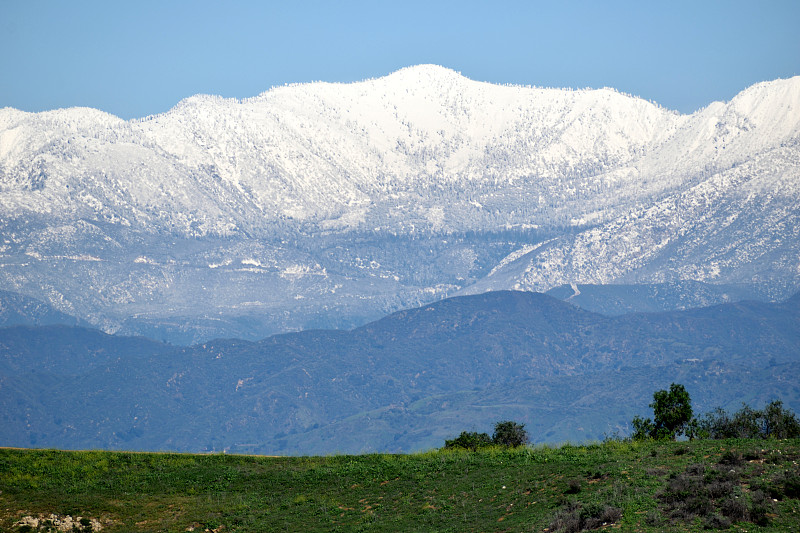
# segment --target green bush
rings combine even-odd
[[[778,500],[782,500],[786,498],[793,499],[800,499],[800,475],[796,472],[789,470],[785,470],[772,478],[769,482],[764,482],[751,488],[765,492],[773,499]]]
[[[741,454],[734,450],[727,450],[721,457],[718,462],[719,464],[724,465],[735,466],[739,466],[744,463],[744,458]]]
[[[761,412],[761,431],[765,438],[775,438],[779,439],[794,438],[800,437],[800,422],[792,411],[784,408],[780,400],[776,400],[768,404]]]
[[[650,406],[654,413],[653,419],[636,416],[631,421],[632,430],[631,440],[662,439],[674,439],[683,434],[691,439],[766,438],[784,439],[789,438],[800,438],[800,422],[792,411],[784,406],[779,399],[768,404],[761,410],[754,409],[746,404],[732,415],[719,407],[699,418],[693,418],[690,398],[688,393],[682,385],[672,383],[669,390],[660,390],[655,392]]]
[[[800,476],[798,473],[790,472],[786,472],[784,475],[783,482],[784,492],[786,497],[794,499],[800,499]]]
[[[459,448],[473,450],[492,445],[492,440],[487,433],[469,432],[463,431],[457,438],[445,441],[445,448],[448,449]]]
[[[529,436],[523,424],[511,421],[504,421],[496,423],[492,441],[494,444],[508,447],[516,447],[524,445],[529,442]]]
[[[723,500],[720,506],[722,514],[733,521],[743,521],[747,519],[749,515],[749,511],[746,502],[743,497],[729,496],[727,499]]]
[[[785,408],[779,399],[766,405],[764,409],[758,410],[752,408],[745,403],[739,411],[731,415],[722,409],[718,408],[697,420],[695,424],[695,435],[700,438],[716,439],[737,438],[759,438],[763,439],[772,438],[800,438],[800,423],[795,414],[789,409]]]
[[[637,415],[632,419],[631,424],[633,428],[633,432],[631,438],[636,441],[646,440],[654,437],[655,429],[654,425],[651,419],[644,419]]]
[[[731,520],[719,514],[714,513],[706,518],[703,524],[704,529],[711,529],[715,530],[724,529],[728,529],[731,525]]]
[[[494,434],[491,438],[487,433],[469,432],[463,431],[457,438],[449,440],[445,440],[445,449],[459,448],[472,450],[493,445],[505,447],[516,447],[524,445],[529,442],[529,437],[527,432],[524,427],[524,424],[511,421],[503,421],[495,424]]]

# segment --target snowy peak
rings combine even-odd
[[[413,228],[471,232],[498,223],[541,226],[597,223],[611,218],[639,199],[662,195],[691,182],[710,168],[724,170],[797,135],[798,78],[752,86],[728,104],[711,106],[691,116],[683,116],[611,89],[569,90],[496,85],[473,81],[450,69],[434,65],[407,67],[382,78],[348,84],[314,83],[278,87],[245,101],[201,94],[183,100],[167,113],[129,122],[95,110],[75,109],[33,114],[4,110],[0,115],[0,186],[6,191],[38,191],[7,198],[4,203],[11,212],[61,213],[150,224],[184,233],[245,231],[258,233],[287,218],[327,229],[380,229],[403,233]],[[520,198],[528,198],[524,210],[519,209]]]
[[[800,285],[800,219],[800,77],[753,85],[727,103],[717,102],[691,115],[682,115],[612,89],[582,90],[548,89],[477,82],[438,65],[421,65],[357,83],[312,83],[277,87],[248,100],[196,94],[165,113],[130,122],[89,108],[35,113],[0,109],[0,288],[36,297],[102,325],[142,333],[155,324],[150,318],[186,316],[163,324],[196,324],[199,337],[238,335],[248,312],[273,328],[353,326],[360,320],[462,291],[547,288],[570,283],[656,283],[684,279],[724,283],[764,283],[769,294],[784,294]],[[334,315],[339,322],[315,322]]]
[[[410,87],[450,85],[471,81],[459,72],[439,65],[431,64],[422,64],[402,68],[388,75],[377,79],[385,82]]]
[[[0,115],[0,186],[5,190],[38,191],[38,197],[17,196],[5,202],[13,210],[56,211],[81,216],[94,216],[167,225],[171,231],[258,231],[286,217],[327,228],[351,229],[376,228],[404,232],[401,220],[418,219],[412,226],[454,231],[479,230],[497,216],[508,223],[537,225],[597,223],[609,219],[637,199],[659,196],[696,181],[703,173],[732,167],[799,135],[800,77],[751,86],[727,104],[714,104],[688,117],[610,89],[568,90],[495,85],[473,81],[452,70],[432,64],[404,68],[382,78],[348,84],[315,83],[278,87],[245,101],[201,94],[183,100],[167,113],[129,122],[95,110],[72,109],[33,114],[4,110]],[[513,196],[534,198],[522,215]],[[430,193],[443,187],[453,188],[446,202]],[[398,210],[396,217],[387,217],[387,211]],[[442,211],[431,219],[430,209]]]
[[[743,121],[740,127],[745,128],[751,125],[756,128],[778,128],[769,134],[781,137],[800,134],[800,75],[795,77],[756,84],[738,94],[727,106],[725,116],[728,122]]]
[[[755,155],[774,149],[800,136],[800,76],[791,79],[760,83],[741,92],[729,102],[715,102],[689,116],[682,117],[678,128],[661,143],[639,165],[651,179],[670,182],[695,183],[694,177],[706,174],[711,170],[722,171],[746,162]]]
[[[748,88],[737,95],[729,102],[715,102],[691,116],[699,123],[712,123],[717,137],[737,133],[746,133],[759,129],[758,136],[770,141],[791,138],[800,134],[800,75],[792,78],[759,83]]]

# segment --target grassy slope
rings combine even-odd
[[[709,472],[728,451],[735,450],[751,460],[724,469],[737,471],[737,485],[747,499],[759,481],[776,480],[787,471],[800,475],[800,440],[780,441],[731,440],[682,443],[611,443],[583,446],[540,447],[511,450],[490,449],[476,453],[439,451],[420,454],[311,457],[273,457],[0,449],[0,530],[13,531],[12,524],[23,515],[56,514],[90,517],[107,521],[105,531],[177,531],[213,529],[227,531],[542,531],[549,526],[556,512],[569,501],[612,504],[622,509],[621,529],[634,531],[703,530],[700,521],[667,523],[662,509],[659,523],[653,514],[659,504],[656,495],[666,487],[670,474],[681,474],[689,464],[704,463]],[[792,531],[800,527],[800,500],[786,495],[769,510],[769,526],[735,523],[731,531]]]

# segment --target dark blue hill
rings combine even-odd
[[[57,310],[42,301],[12,292],[0,290],[0,327],[19,325],[53,325],[57,324],[88,327],[88,323]]]
[[[84,447],[191,450],[220,450],[268,453],[320,453],[418,449],[437,445],[463,429],[489,430],[492,421],[512,417],[530,425],[535,441],[592,440],[607,430],[622,429],[634,414],[645,414],[654,389],[683,381],[701,409],[781,398],[796,411],[800,406],[800,388],[795,377],[800,369],[800,295],[778,304],[747,301],[687,311],[640,313],[611,317],[589,312],[540,293],[496,292],[444,300],[420,308],[399,312],[351,331],[312,331],[274,336],[257,342],[221,339],[186,348],[176,348],[140,338],[115,337],[77,328],[0,328],[1,382],[0,399],[6,414],[0,433],[0,444],[22,446]]]

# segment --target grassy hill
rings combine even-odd
[[[74,531],[299,531],[577,531],[580,526],[614,527],[626,531],[692,531],[729,526],[732,531],[796,531],[800,524],[800,440],[775,441],[731,440],[723,441],[608,443],[581,446],[533,447],[512,450],[492,449],[476,452],[442,450],[410,455],[372,455],[312,457],[278,457],[0,449],[0,531],[45,531],[58,521],[70,521]]]

